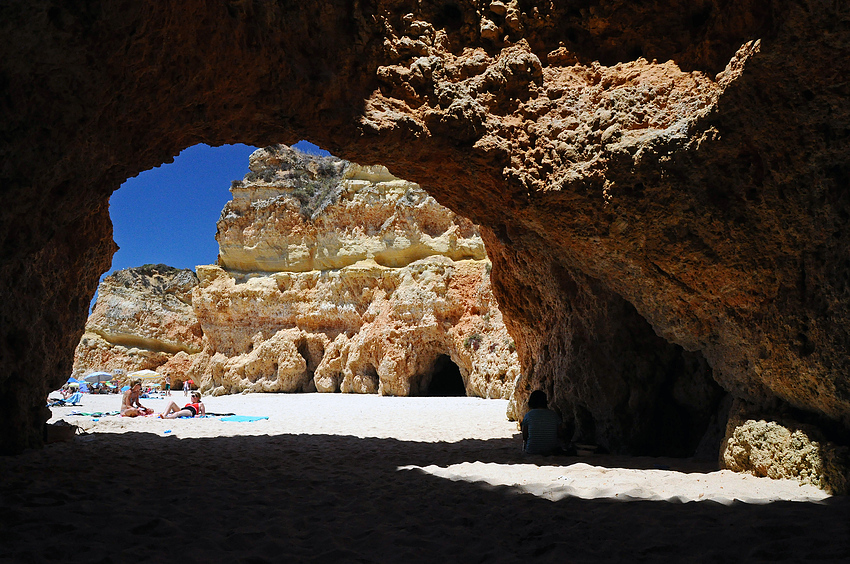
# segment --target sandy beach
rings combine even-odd
[[[268,418],[250,422],[223,421],[218,417],[172,420],[72,414],[117,411],[121,396],[84,396],[82,406],[53,408],[53,418],[78,425],[88,434],[16,456],[0,458],[0,521],[5,539],[0,545],[0,562],[160,562],[175,559],[185,562],[436,562],[510,562],[533,559],[547,562],[674,561],[704,562],[843,561],[850,558],[850,502],[812,487],[718,470],[713,463],[677,459],[633,458],[605,455],[548,458],[522,456],[516,424],[505,420],[506,401],[471,398],[407,398],[338,394],[254,394],[204,398],[207,411]],[[143,404],[162,411],[168,399],[142,399]],[[187,401],[179,391],[171,398],[181,405]]]

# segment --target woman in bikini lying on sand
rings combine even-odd
[[[120,412],[121,416],[131,417],[152,414],[153,410],[141,405],[139,398],[141,391],[141,380],[137,379],[132,381],[130,388],[123,394]]]
[[[179,408],[177,404],[172,401],[166,410],[166,411],[159,415],[160,418],[165,418],[170,419],[182,417],[195,417],[201,415],[205,415],[205,409],[204,405],[201,401],[201,393],[197,391],[193,391],[191,394],[191,403],[187,404],[182,408]]]

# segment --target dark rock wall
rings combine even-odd
[[[626,301],[609,291],[598,281],[539,258],[536,253],[520,254],[508,250],[523,246],[519,237],[512,247],[488,246],[494,266],[491,278],[495,292],[508,298],[499,306],[517,343],[520,358],[528,359],[509,410],[510,416],[520,419],[525,410],[524,403],[531,391],[541,389],[546,392],[552,406],[566,423],[566,431],[576,442],[597,444],[610,451],[644,455],[690,456],[696,452],[703,440],[714,442],[715,453],[723,433],[711,428],[712,419],[717,417],[724,391],[713,379],[711,368],[699,352],[690,353],[656,335],[649,323]]]
[[[536,385],[549,389],[581,439],[594,439],[620,451],[653,452],[654,421],[698,413],[685,438],[662,439],[674,450],[694,443],[719,398],[707,375],[732,395],[769,410],[790,406],[843,428],[850,427],[848,296],[850,90],[847,85],[850,12],[842,3],[805,1],[599,2],[360,2],[156,1],[63,2],[11,0],[0,5],[0,265],[2,361],[0,384],[1,419],[12,432],[1,438],[4,451],[35,444],[42,398],[66,378],[87,305],[112,250],[105,201],[125,178],[162,163],[193,143],[292,143],[304,137],[351,161],[384,164],[427,189],[441,202],[486,228],[496,293],[519,349],[525,377],[513,403],[518,415],[527,392]]]
[[[0,268],[0,278],[5,284],[2,293],[2,339],[0,345],[3,373],[0,377],[0,420],[6,425],[0,445],[6,451],[38,446],[42,443],[42,424],[51,415],[45,405],[48,392],[59,387],[71,374],[73,359],[66,351],[75,349],[83,331],[91,297],[87,293],[92,284],[96,288],[100,275],[109,267],[116,245],[112,240],[108,209],[105,201],[89,215],[50,231],[47,244],[21,260],[4,260]]]

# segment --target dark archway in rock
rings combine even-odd
[[[434,362],[433,371],[427,387],[425,395],[430,396],[466,396],[466,391],[464,381],[459,368],[451,359],[449,356],[444,354],[439,356]]]
[[[612,405],[597,379],[612,352],[652,360],[658,353],[642,341],[616,340],[622,304],[629,304],[663,340],[703,354],[716,381],[737,400],[774,414],[790,406],[846,430],[850,425],[850,275],[847,253],[850,242],[850,109],[846,76],[849,16],[843,4],[758,0],[653,3],[590,2],[586,9],[567,4],[384,1],[368,2],[211,2],[203,0],[77,3],[12,0],[0,6],[0,394],[1,451],[40,445],[46,393],[66,379],[90,299],[114,249],[107,210],[109,195],[128,177],[166,161],[193,143],[290,144],[307,137],[341,157],[365,164],[384,163],[393,173],[421,184],[442,203],[480,224],[494,265],[492,281],[528,381],[562,390],[558,407],[569,412],[579,386],[598,390],[596,407],[581,415],[598,429]],[[527,392],[524,386],[516,394],[512,415],[519,415]],[[612,430],[625,451],[635,446]]]

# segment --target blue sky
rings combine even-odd
[[[173,267],[194,269],[196,265],[215,263],[218,253],[218,245],[215,239],[216,223],[225,204],[231,197],[229,190],[232,181],[242,179],[248,171],[248,157],[257,148],[241,144],[218,147],[198,145],[185,149],[170,163],[144,172],[126,181],[110,198],[110,214],[113,224],[115,241],[120,248],[113,257],[110,273],[121,269],[149,264],[162,263]],[[303,140],[295,146],[307,152],[330,154]]]
[[[111,268],[104,276],[117,270],[149,264],[162,263],[173,267],[194,269],[198,265],[215,263],[218,253],[218,245],[215,239],[216,223],[225,204],[231,197],[229,190],[232,181],[242,179],[248,171],[248,157],[257,148],[241,144],[213,147],[201,144],[185,149],[170,163],[149,170],[129,179],[110,197],[110,214],[113,224],[113,238],[120,248],[113,257]],[[305,140],[295,146],[306,152],[326,155],[330,154]]]

